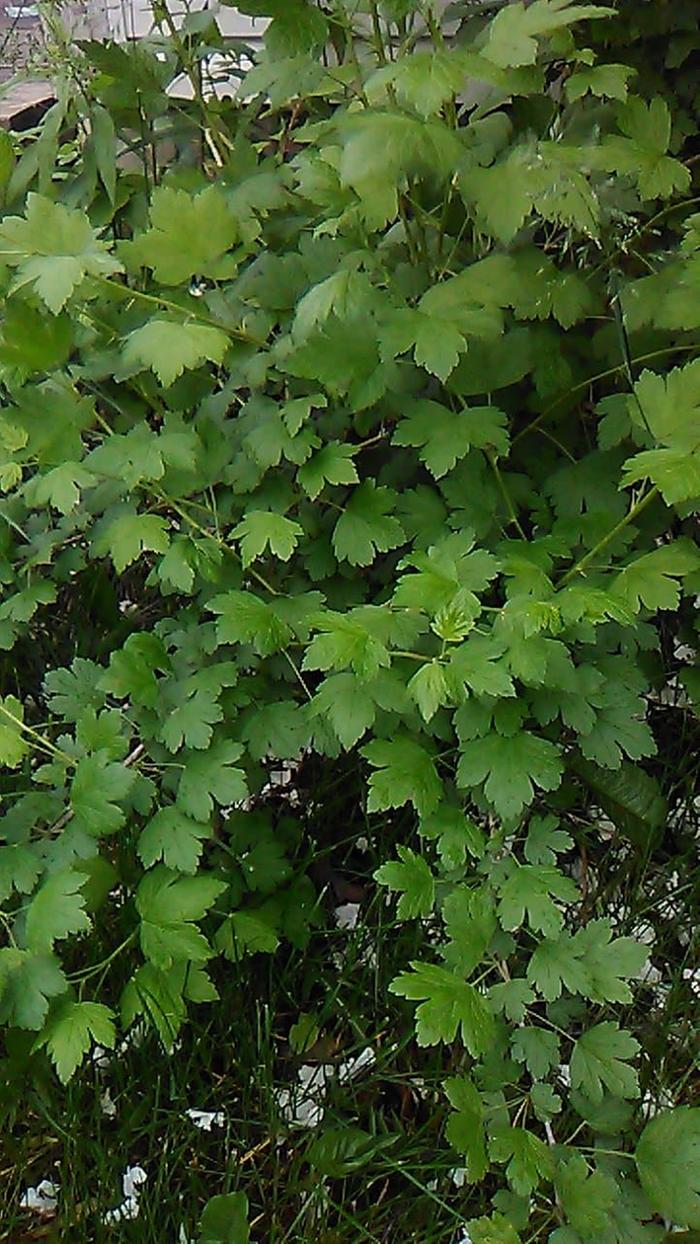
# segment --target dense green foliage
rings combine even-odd
[[[272,16],[263,57],[244,77],[239,104],[204,92],[200,63],[215,50],[236,60],[210,16],[192,15],[179,35],[160,4],[161,37],[131,49],[91,44],[65,51],[65,91],[17,162],[3,143],[0,572],[1,723],[0,994],[7,1120],[46,1077],[47,1057],[65,1085],[91,1050],[145,1019],[171,1054],[186,1022],[217,1003],[228,963],[304,953],[326,917],[313,866],[334,840],[368,836],[380,862],[373,875],[415,933],[410,959],[383,985],[394,1025],[414,1021],[417,1048],[440,1048],[444,1137],[466,1167],[471,1244],[655,1244],[671,1224],[700,1230],[699,1112],[688,1103],[646,1120],[638,1101],[657,1077],[659,1054],[635,1007],[649,951],[609,901],[612,872],[622,869],[631,888],[648,863],[684,857],[692,834],[693,737],[697,738],[692,604],[700,579],[692,522],[700,490],[700,214],[693,214],[697,46],[691,5],[582,6],[558,0],[485,8],[455,3],[442,20],[427,2],[251,0],[239,10]],[[164,87],[182,68],[191,78],[192,104],[173,103]],[[686,1031],[676,1045],[681,1084],[694,1053]]]

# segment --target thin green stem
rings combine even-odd
[[[607,545],[611,542],[629,525],[660,495],[659,489],[655,484],[645,496],[641,498],[615,526],[586,554],[580,559],[564,575],[557,586],[558,590],[564,587],[576,576],[582,574],[589,565]]]
[[[602,372],[591,376],[571,388],[557,398],[513,438],[512,445],[513,447],[526,436],[537,429],[549,416],[554,410],[574,394],[583,390],[600,381],[611,377],[627,370],[628,363],[634,364],[646,362],[675,353],[698,351],[700,347],[700,343],[695,342],[687,345],[675,345],[634,357]]]
[[[151,294],[134,288],[110,277],[96,277],[98,281],[116,291],[126,299],[133,299],[175,312],[199,323],[214,327],[233,338],[262,349],[266,343],[254,337],[243,329],[233,328],[209,317],[202,315],[193,309],[187,308],[160,295]]]
[[[40,733],[24,722],[7,708],[4,704],[0,702],[0,711],[15,727],[20,733],[25,734],[34,741],[36,746],[42,748],[50,754],[61,759],[65,763],[71,766],[75,765],[75,759],[55,746],[50,740],[44,738]]]

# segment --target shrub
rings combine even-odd
[[[48,1056],[66,1083],[92,1046],[145,1018],[170,1053],[191,1008],[217,1004],[217,962],[305,949],[321,913],[308,862],[323,849],[342,784],[344,833],[368,834],[386,860],[376,872],[423,947],[388,986],[419,1047],[444,1046],[446,1134],[473,1184],[471,1240],[659,1241],[662,1218],[698,1229],[697,1111],[683,1106],[643,1126],[639,1089],[655,1075],[646,1032],[629,1010],[648,954],[605,902],[611,868],[662,859],[684,835],[696,677],[688,662],[699,562],[691,527],[700,483],[698,316],[699,215],[692,215],[694,156],[674,77],[616,61],[614,9],[541,0],[442,22],[429,4],[405,0],[365,5],[271,2],[237,7],[272,16],[264,54],[245,77],[239,103],[205,95],[200,66],[213,47],[235,64],[236,50],[195,13],[178,34],[160,5],[161,37],[131,48],[86,43],[71,58],[72,81],[14,167],[6,158],[2,256],[2,559],[0,753],[4,802],[0,872],[6,945],[0,952],[0,1018],[33,1068]],[[282,816],[269,784],[289,772],[302,795]],[[165,86],[183,68],[192,82],[192,103],[173,103]],[[604,814],[614,846],[601,844],[598,827]]]

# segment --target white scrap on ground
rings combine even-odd
[[[210,1112],[194,1108],[190,1108],[185,1111],[186,1116],[190,1119],[194,1126],[200,1130],[211,1132],[213,1127],[225,1127],[225,1115],[223,1111]]]
[[[122,1180],[123,1202],[115,1208],[106,1212],[102,1217],[102,1222],[108,1226],[126,1220],[132,1220],[138,1217],[140,1210],[139,1198],[142,1186],[147,1179],[147,1174],[140,1166],[126,1167]]]
[[[340,929],[350,931],[355,929],[357,925],[360,908],[360,904],[349,902],[338,906],[335,909],[336,926]]]
[[[32,1186],[28,1187],[22,1196],[20,1202],[20,1207],[37,1213],[44,1214],[54,1213],[57,1205],[59,1186],[50,1180],[44,1179],[36,1187]]]
[[[335,1076],[340,1084],[353,1080],[375,1062],[375,1051],[369,1046],[336,1066],[325,1064],[305,1064],[298,1071],[298,1085],[292,1088],[281,1088],[275,1091],[276,1102],[284,1121],[293,1126],[312,1128],[321,1124],[325,1114],[325,1098],[330,1084]]]

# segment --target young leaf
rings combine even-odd
[[[368,566],[375,560],[377,553],[390,551],[405,541],[405,536],[400,522],[390,514],[397,502],[397,494],[390,488],[376,486],[373,481],[367,480],[354,490],[333,532],[333,549],[339,561],[347,561],[353,566]]]
[[[68,987],[68,983],[57,959],[51,954],[37,954],[30,951],[13,947],[0,948],[0,1022],[30,1030],[39,1030],[43,1025],[49,1006],[49,1000],[63,993]]]
[[[483,782],[485,793],[498,813],[504,818],[514,818],[533,800],[535,786],[547,791],[555,790],[561,782],[563,764],[559,749],[550,741],[525,731],[507,738],[495,733],[463,743],[457,772],[458,784],[463,787],[473,787]]]
[[[563,916],[553,899],[563,903],[575,903],[579,896],[578,889],[574,881],[562,874],[556,867],[514,864],[513,870],[500,887],[500,900],[498,906],[499,919],[505,929],[514,930],[523,924],[527,912],[529,927],[550,937],[555,937],[562,927]]]
[[[236,240],[239,231],[221,188],[211,184],[194,196],[182,189],[161,185],[155,187],[150,204],[151,227],[141,233],[132,241],[122,243],[118,252],[132,271],[144,266],[151,268],[157,280],[163,285],[178,285],[190,281],[193,276],[204,276],[219,280],[234,276],[238,259],[228,253]]]
[[[252,510],[246,516],[231,532],[232,539],[239,539],[243,566],[246,568],[269,547],[271,554],[283,561],[289,561],[303,531],[302,527],[296,522],[272,511]]]
[[[438,806],[442,791],[442,785],[436,771],[432,758],[424,748],[406,737],[400,737],[392,741],[377,739],[367,744],[361,749],[361,753],[375,769],[369,780],[368,812],[374,812],[401,806],[409,801],[420,816],[427,816]]]
[[[575,4],[568,0],[536,0],[527,6],[519,0],[498,13],[488,29],[488,39],[481,53],[495,64],[504,68],[515,66],[534,64],[538,52],[537,38],[566,27],[577,21],[615,16],[615,9],[589,4]]]
[[[625,1099],[636,1098],[639,1094],[636,1070],[629,1065],[628,1061],[636,1057],[640,1049],[639,1044],[628,1031],[620,1029],[616,1021],[605,1021],[585,1031],[577,1040],[571,1057],[570,1068],[572,1088],[579,1089],[595,1104],[602,1102],[605,1088],[615,1096]]]
[[[83,932],[91,928],[91,922],[85,911],[85,895],[80,891],[86,879],[84,874],[68,870],[52,874],[36,893],[27,909],[25,935],[28,948],[35,952],[51,951],[54,941],[66,938],[69,934]]]
[[[656,1115],[648,1122],[641,1135],[634,1156],[640,1181],[652,1207],[660,1215],[676,1224],[700,1231],[700,1109],[682,1106]]]
[[[87,217],[83,212],[35,193],[30,193],[27,198],[26,217],[6,216],[0,225],[0,259],[18,270],[12,288],[31,285],[38,296],[54,315],[58,314],[86,276],[106,277],[121,271],[121,264],[109,255],[106,243],[99,240]]]
[[[52,1013],[48,1023],[35,1044],[35,1048],[46,1047],[62,1084],[68,1083],[90,1048],[93,1041],[103,1047],[110,1049],[114,1048],[116,1036],[113,1020],[113,1013],[108,1007],[98,1003],[85,1001],[62,1001]]]
[[[159,810],[140,833],[138,844],[138,855],[145,867],[149,868],[160,859],[171,870],[192,874],[196,872],[206,840],[211,836],[210,826],[191,819],[174,804]]]
[[[188,816],[204,823],[212,816],[215,801],[221,806],[234,804],[248,796],[248,788],[244,770],[234,764],[240,758],[244,749],[238,744],[225,739],[212,744],[205,752],[196,752],[188,757],[177,789],[177,804]]]
[[[436,659],[421,666],[407,683],[407,690],[412,699],[416,702],[423,718],[426,722],[430,721],[440,707],[447,703],[449,698],[449,690],[444,668],[441,662]]]
[[[387,862],[374,872],[374,878],[379,884],[387,886],[390,890],[402,892],[397,907],[397,914],[400,920],[408,920],[418,917],[426,917],[432,912],[435,896],[435,882],[429,866],[423,857],[418,855],[409,848],[398,845],[396,850],[400,860]]]
[[[9,695],[4,698],[0,697],[0,764],[10,768],[16,768],[20,765],[30,749],[28,741],[22,732],[22,727],[24,711],[19,701],[13,696]]]
[[[521,1196],[528,1197],[543,1179],[548,1180],[552,1178],[554,1167],[551,1151],[545,1143],[531,1132],[519,1127],[499,1128],[494,1133],[489,1145],[489,1154],[493,1161],[507,1163],[506,1176],[514,1191]]]
[[[477,1058],[488,1050],[494,1035],[494,1019],[486,1001],[473,986],[446,969],[432,964],[414,962],[410,965],[412,970],[395,978],[389,986],[391,992],[411,1000],[421,1000],[416,1012],[416,1033],[419,1046],[429,1046],[442,1042],[449,1044],[454,1041],[459,1030],[463,1044],[473,1058]]]
[[[131,333],[127,339],[123,354],[125,367],[135,370],[150,368],[158,378],[163,386],[168,387],[187,369],[197,368],[209,360],[218,365],[222,363],[229,345],[229,338],[225,332],[215,327],[189,322],[181,322],[155,317]]]
[[[483,1107],[479,1093],[473,1082],[465,1077],[450,1077],[444,1083],[443,1087],[449,1101],[455,1112],[449,1116],[446,1128],[446,1136],[451,1145],[465,1157],[466,1177],[470,1183],[479,1183],[487,1172],[489,1163],[487,1158],[483,1123]]]
[[[248,1207],[248,1199],[242,1191],[214,1196],[207,1203],[202,1214],[197,1244],[249,1244]]]

